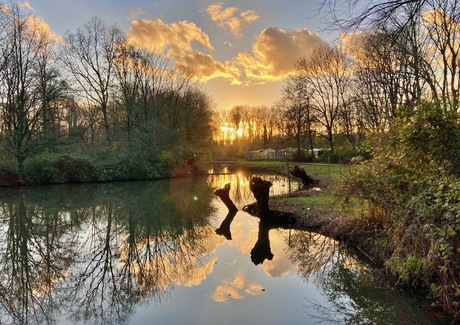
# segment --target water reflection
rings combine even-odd
[[[254,201],[248,186],[251,175],[226,175],[199,179],[179,179],[171,181],[57,186],[39,188],[1,189],[0,197],[0,324],[128,324],[144,324],[145,320],[137,320],[142,309],[148,310],[148,322],[193,323],[189,316],[198,310],[205,316],[197,324],[224,324],[247,323],[256,316],[253,311],[263,303],[265,313],[256,315],[268,319],[264,324],[276,324],[279,314],[291,325],[325,319],[351,323],[381,322],[381,317],[392,319],[388,314],[399,314],[391,299],[406,309],[406,319],[413,321],[413,313],[424,314],[405,297],[390,298],[388,291],[375,286],[375,277],[364,264],[333,240],[312,233],[282,229],[263,223],[241,211],[228,212],[213,192],[231,182],[230,196],[239,208]],[[262,176],[273,182],[271,195],[288,192],[286,179],[280,176]],[[304,288],[309,281],[318,286],[314,294],[320,300],[314,300]],[[294,305],[301,297],[305,297],[307,313]],[[187,288],[184,303],[174,290],[178,288]],[[245,299],[244,306],[231,304]],[[171,306],[156,309],[152,306]]]
[[[135,306],[140,303],[153,300],[161,302],[174,285],[189,285],[200,278],[199,272],[208,272],[206,257],[209,248],[204,244],[211,232],[210,222],[216,210],[210,203],[213,196],[211,190],[204,179],[166,182],[111,184],[87,186],[63,186],[2,191],[0,247],[1,323],[22,324],[34,324],[51,323],[58,315],[58,311],[67,310],[72,321],[103,323],[125,323]]]
[[[263,263],[267,259],[272,260],[274,256],[271,251],[269,235],[269,232],[271,228],[269,224],[265,221],[260,221],[259,224],[258,235],[257,240],[251,252],[251,258],[252,262],[256,265]]]

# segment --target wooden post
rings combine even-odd
[[[291,196],[291,182],[290,175],[289,162],[287,162],[287,170],[288,180],[289,192],[289,196]]]

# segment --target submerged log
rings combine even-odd
[[[308,188],[313,187],[316,183],[316,181],[308,175],[304,169],[305,168],[300,168],[296,165],[295,165],[293,170],[290,171],[290,174],[293,176],[302,180],[303,186],[304,188]]]

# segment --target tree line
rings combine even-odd
[[[314,148],[319,139],[332,151],[337,151],[337,140],[346,139],[348,146],[354,149],[355,154],[359,154],[365,144],[364,140],[372,136],[388,132],[395,125],[395,119],[413,114],[422,103],[429,103],[447,115],[456,115],[459,109],[459,61],[460,47],[459,43],[460,29],[458,18],[458,1],[433,0],[429,1],[405,1],[383,2],[345,21],[335,21],[345,28],[337,44],[319,47],[313,50],[311,55],[299,58],[295,65],[295,71],[284,80],[281,99],[272,105],[271,109],[255,107],[251,113],[245,106],[235,106],[227,114],[227,119],[236,129],[242,128],[245,133],[239,135],[255,147],[277,145],[269,139],[290,139],[299,148]],[[324,1],[324,7],[335,8],[340,4],[335,1]],[[359,6],[355,1],[345,2],[352,9]],[[363,26],[357,24],[367,22],[366,30],[351,28]]]
[[[343,40],[352,45],[330,51],[331,55],[340,56],[340,62],[346,69],[331,69],[327,78],[311,67],[309,62],[299,61],[296,77],[304,79],[312,110],[318,113],[318,101],[316,97],[320,79],[329,91],[325,105],[335,96],[335,106],[322,105],[349,136],[350,142],[367,151],[370,159],[352,169],[342,187],[342,193],[348,198],[358,199],[360,207],[353,216],[344,218],[342,226],[349,231],[351,241],[355,241],[394,277],[397,285],[424,291],[437,305],[450,313],[455,324],[459,317],[460,295],[458,288],[460,269],[460,218],[460,120],[459,116],[460,66],[460,2],[456,0],[404,0],[369,2],[356,0],[344,1],[324,0],[324,8],[343,8],[353,14],[345,19],[336,19],[335,23],[346,31]]]
[[[161,51],[155,49],[155,44],[135,44],[118,25],[109,25],[98,17],[93,17],[74,31],[68,31],[63,37],[53,34],[43,21],[28,13],[15,1],[1,4],[0,17],[0,138],[3,162],[14,161],[19,171],[23,171],[25,162],[44,153],[81,153],[94,156],[108,153],[133,157],[154,163],[162,157],[166,160],[173,160],[185,153],[198,152],[204,148],[210,137],[211,100],[198,84],[192,69],[178,66]]]

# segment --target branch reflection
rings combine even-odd
[[[170,182],[155,182],[77,186],[51,187],[46,189],[12,190],[1,197],[0,216],[0,227],[4,230],[0,234],[0,318],[3,324],[34,324],[54,323],[63,317],[87,323],[104,324],[124,324],[137,305],[153,301],[159,303],[166,298],[175,285],[193,285],[201,282],[214,264],[211,253],[215,246],[209,242],[213,228],[209,225],[216,209],[211,205],[212,191],[205,181],[180,179],[180,183]]]
[[[37,324],[50,323],[52,319],[52,314],[58,309],[60,297],[53,291],[61,280],[65,277],[69,267],[74,260],[72,255],[61,249],[66,243],[73,244],[72,238],[67,238],[64,234],[70,226],[70,222],[56,212],[50,212],[33,205],[28,205],[21,195],[13,198],[5,198],[0,207],[0,225],[2,229],[0,236],[0,323],[9,324]]]

